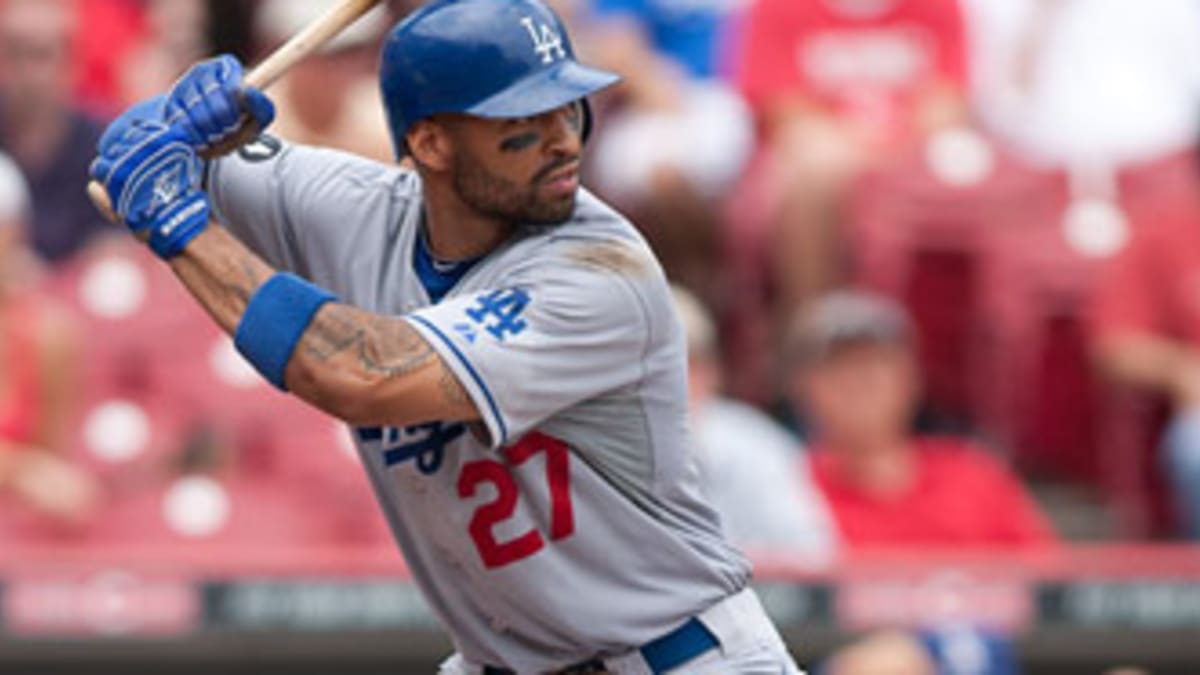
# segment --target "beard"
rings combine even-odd
[[[461,200],[479,213],[514,227],[528,226],[541,227],[560,225],[567,221],[574,211],[576,198],[575,193],[563,198],[555,199],[539,198],[537,187],[548,175],[572,162],[574,157],[553,162],[538,171],[528,185],[522,186],[507,178],[491,173],[466,152],[455,154],[451,177],[453,189]]]

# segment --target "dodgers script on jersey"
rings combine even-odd
[[[698,469],[686,430],[685,343],[662,272],[642,238],[626,220],[581,189],[573,217],[561,226],[525,229],[469,268],[441,298],[433,298],[422,279],[423,204],[417,173],[326,150],[269,141],[212,164],[207,185],[220,221],[271,264],[295,272],[336,293],[342,301],[377,313],[406,317],[456,374],[482,415],[482,424],[431,423],[411,428],[354,428],[360,455],[412,573],[467,660],[506,665],[520,673],[539,672],[644,644],[748,584],[749,565],[721,536],[717,515],[701,500]]]

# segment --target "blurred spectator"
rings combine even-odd
[[[134,47],[126,50],[126,55],[120,65],[119,84],[124,106],[168,90],[172,84],[190,65],[208,55],[208,10],[204,0],[146,0],[144,11],[143,39]]]
[[[582,37],[590,60],[623,76],[619,102],[604,115],[604,133],[597,135],[590,173],[598,190],[635,218],[663,262],[668,275],[711,300],[722,289],[715,266],[718,244],[717,205],[737,179],[752,147],[753,134],[749,109],[727,80],[724,48],[728,48],[729,28],[740,2],[725,0],[593,0]]]
[[[386,13],[377,8],[331,40],[321,52],[298,63],[270,90],[279,114],[270,131],[293,142],[335,148],[390,163],[394,158],[374,70],[377,42],[386,28]],[[255,22],[255,30],[261,54],[265,55],[298,32],[331,6],[330,0],[266,0],[259,6]]]
[[[979,117],[987,127],[1031,159],[1054,167],[1084,165],[1094,170],[1153,160],[1192,146],[1200,135],[1200,3],[1190,0],[1158,0],[1148,3],[1132,3],[1125,0],[965,0],[972,26],[974,98]]]
[[[933,659],[918,639],[902,630],[888,630],[869,634],[844,646],[831,655],[820,670],[820,675],[938,675]]]
[[[30,291],[29,254],[22,240],[30,209],[29,191],[15,163],[0,153],[0,485],[17,498],[20,503],[56,520],[74,523],[82,522],[92,513],[99,493],[93,480],[61,457],[71,409],[77,350],[76,333],[66,315],[47,298]]]
[[[954,623],[920,630],[919,636],[924,647],[934,658],[940,675],[1014,675],[1020,672],[1016,652],[1011,639],[986,630],[967,625]]]
[[[83,109],[101,118],[113,116],[121,110],[123,98],[120,72],[129,52],[139,46],[143,38],[145,9],[142,0],[51,0],[58,2],[73,2],[76,8],[76,26],[86,26],[88,30],[75,30],[73,40],[74,81],[73,98]]]
[[[1195,294],[1200,287],[1200,206],[1193,206],[1139,223],[1129,244],[1112,262],[1096,296],[1094,349],[1100,368],[1117,381],[1167,397],[1173,405],[1174,416],[1164,437],[1163,466],[1168,482],[1174,489],[1181,521],[1192,538],[1200,538],[1200,305]]]
[[[75,19],[73,4],[40,0],[6,0],[0,7],[0,145],[13,157],[28,179],[32,195],[33,211],[30,241],[35,251],[46,260],[60,261],[73,253],[107,225],[84,196],[88,169],[100,132],[100,126],[73,108],[70,98],[70,41]]]
[[[213,54],[229,53],[235,55],[244,63],[253,63],[254,51],[254,29],[253,20],[261,0],[206,0],[208,20],[208,40]]]
[[[763,146],[745,184],[760,223],[740,222],[741,237],[757,237],[769,262],[768,271],[778,294],[775,318],[782,323],[792,311],[839,283],[844,250],[840,228],[841,211],[851,182],[866,168],[933,131],[959,124],[965,119],[965,35],[958,0],[756,0],[750,10],[738,72],[739,83],[755,111]]]
[[[913,333],[908,317],[891,301],[864,293],[838,292],[822,298],[796,320],[788,344],[793,400],[803,403],[803,415],[816,432],[812,456],[815,479],[826,495],[847,546],[858,548],[916,545],[936,546],[1023,547],[1050,544],[1055,538],[1048,524],[1015,477],[992,457],[961,439],[914,437],[909,429],[920,395],[920,375],[916,364]]]
[[[841,648],[831,656],[820,671],[821,675],[1015,675],[1019,671],[1011,641],[970,627],[960,625],[910,633],[898,630],[883,630],[868,634]]]
[[[806,564],[823,565],[835,554],[836,534],[824,500],[812,482],[809,466],[798,440],[768,417],[750,406],[720,396],[720,366],[713,323],[696,297],[679,287],[674,288],[675,305],[687,332],[689,364],[689,404],[694,436],[698,445],[706,488],[733,542],[745,550],[794,556]]]

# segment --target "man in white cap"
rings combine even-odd
[[[686,332],[688,352],[688,391],[691,431],[699,452],[705,492],[719,511],[725,531],[732,541],[745,551],[764,556],[783,556],[806,565],[821,566],[833,559],[838,540],[826,502],[813,482],[808,461],[800,441],[766,415],[751,406],[720,395],[721,367],[715,327],[706,309],[692,293],[681,287],[673,286],[674,302]]]

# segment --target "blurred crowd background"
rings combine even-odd
[[[883,551],[1041,552],[1087,542],[1188,543],[1200,533],[1200,0],[557,0],[581,58],[623,74],[623,84],[594,101],[598,121],[587,155],[586,184],[638,223],[671,276],[689,339],[693,422],[709,487],[733,537],[754,556],[821,573],[852,557]],[[57,545],[85,550],[220,550],[225,567],[266,552],[326,547],[390,556],[392,545],[342,427],[265,386],[162,266],[101,219],[84,197],[87,169],[103,124],[130,103],[163,90],[193,61],[226,51],[254,63],[330,4],[322,0],[2,0],[0,12],[0,550]],[[269,92],[281,111],[272,134],[393,161],[375,78],[378,41],[414,2],[390,2],[293,70]],[[831,659],[823,673],[875,673],[870,658],[934,669],[938,652],[927,637],[887,633]]]

